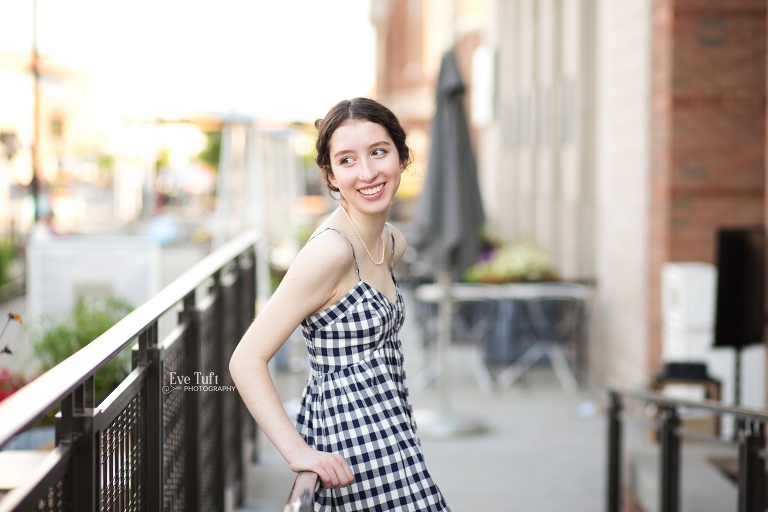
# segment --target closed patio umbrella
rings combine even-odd
[[[447,270],[453,280],[462,271],[475,262],[479,251],[477,230],[485,221],[477,179],[477,173],[464,106],[465,87],[462,81],[453,51],[448,51],[443,58],[437,88],[437,106],[433,121],[427,174],[417,208],[417,221],[422,235],[417,244],[423,259],[436,269]]]
[[[440,413],[431,417],[428,422],[420,421],[419,430],[431,430],[442,435],[475,431],[479,426],[449,413],[449,379],[447,352],[451,342],[451,310],[450,285],[468,266],[475,262],[479,249],[477,234],[485,219],[478,185],[476,165],[472,150],[464,103],[465,87],[462,81],[453,50],[444,55],[437,85],[435,117],[432,124],[431,145],[426,179],[417,207],[416,222],[419,228],[419,238],[415,244],[425,262],[431,264],[444,291],[438,314],[438,382],[440,397]]]

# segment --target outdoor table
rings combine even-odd
[[[452,283],[451,290],[451,297],[458,301],[485,300],[520,300],[546,298],[572,298],[587,301],[591,296],[591,288],[583,284],[561,283],[557,282],[551,283],[509,283],[501,284],[461,283]],[[442,297],[442,288],[437,284],[423,284],[416,288],[415,293],[417,300],[424,302],[431,302],[438,303]]]
[[[579,318],[576,318],[571,332],[564,334],[580,342],[580,330],[586,320],[592,291],[591,287],[581,284],[557,282],[537,283],[482,284],[468,283],[452,283],[449,297],[454,303],[493,302],[497,304],[497,318],[492,330],[496,342],[509,346],[515,343],[513,329],[515,308],[519,307],[521,317],[531,326],[536,338],[533,345],[510,361],[497,378],[493,377],[477,351],[468,361],[481,388],[488,393],[499,386],[508,388],[527,371],[543,354],[548,356],[563,387],[569,392],[575,392],[577,382],[557,340],[541,339],[538,334],[547,330],[545,315],[539,306],[545,299],[571,301],[580,304]],[[436,304],[442,300],[443,290],[439,284],[426,284],[415,287],[415,299],[421,303]],[[417,386],[421,387],[432,378],[436,369],[431,365],[414,379]],[[584,366],[583,347],[578,342],[576,349],[580,366]]]

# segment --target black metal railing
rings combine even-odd
[[[681,438],[690,438],[716,445],[730,447],[738,450],[738,512],[765,512],[766,458],[765,431],[768,420],[768,411],[741,407],[725,406],[721,403],[707,400],[695,401],[672,399],[655,392],[624,392],[609,389],[608,428],[607,500],[607,512],[620,512],[622,504],[622,487],[621,462],[623,398],[655,405],[658,411],[656,425],[658,442],[660,446],[659,491],[659,512],[676,512],[680,511]],[[736,419],[736,433],[734,441],[719,438],[681,427],[679,408],[690,410],[706,410],[718,416],[731,415]]]
[[[255,423],[234,387],[227,365],[237,343],[255,316],[256,288],[256,234],[251,231],[231,241],[207,257],[90,344],[13,394],[0,404],[0,447],[59,403],[62,408],[56,419],[56,445],[29,481],[0,498],[0,512],[40,510],[86,512],[99,510],[120,511],[224,511],[225,500],[238,505],[244,501],[245,468],[254,445]],[[101,404],[94,404],[94,376],[98,369],[132,344],[132,371]],[[178,323],[164,339],[157,339],[160,317],[179,308]],[[179,376],[189,378],[190,387],[178,385]],[[191,387],[200,384],[200,380],[217,388]],[[178,378],[176,383],[169,382],[171,371]]]
[[[284,508],[284,512],[310,512],[314,510],[314,496],[316,488],[318,484],[318,474],[306,471],[298,473],[293,487],[291,491],[287,502]]]

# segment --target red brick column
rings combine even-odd
[[[717,229],[723,227],[754,226],[764,224],[766,141],[766,2],[762,0],[737,0],[724,4],[719,0],[655,0],[653,6],[653,35],[651,120],[652,138],[650,269],[650,372],[658,371],[661,364],[660,269],[665,261],[697,261],[714,262]]]

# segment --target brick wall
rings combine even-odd
[[[766,2],[762,0],[655,0],[653,6],[651,129],[652,160],[651,183],[650,289],[649,304],[650,328],[649,341],[651,373],[661,367],[660,269],[665,261],[714,261],[717,228],[761,225],[764,221],[766,131]]]
[[[426,76],[422,67],[423,35],[423,22],[420,10],[410,9],[407,0],[394,0],[389,20],[381,24],[386,27],[384,58],[387,62],[379,68],[379,73],[377,77],[377,94],[386,95],[396,91],[431,84],[431,77]]]

